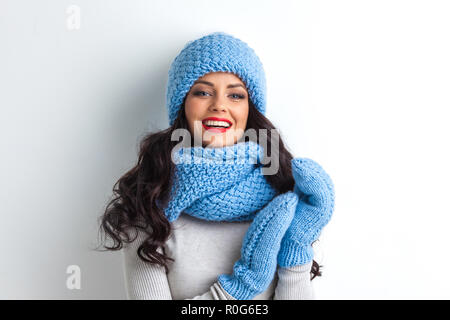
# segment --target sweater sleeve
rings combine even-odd
[[[286,268],[278,267],[278,280],[274,295],[273,300],[311,300],[315,299],[314,293],[312,285],[310,278],[310,272],[312,265],[312,261],[308,263],[303,265]]]
[[[137,254],[137,250],[139,246],[143,241],[141,233],[132,243],[128,243],[124,245],[123,255],[125,279],[127,294],[127,298],[131,300],[172,300],[171,293],[166,273],[164,267],[156,264],[151,264],[142,260]],[[158,247],[158,252],[162,253],[162,249]]]
[[[201,295],[199,295],[191,299],[185,299],[188,300],[236,300],[236,299],[227,293],[221,286],[219,282],[215,282],[210,288],[210,290],[205,293]]]
[[[145,239],[143,234],[139,233],[138,237],[131,243],[124,244],[123,256],[125,279],[127,298],[131,300],[172,300],[170,288],[165,270],[162,266],[142,261],[137,254],[137,250],[139,246]],[[187,300],[236,300],[231,296],[216,281],[206,293]],[[162,253],[161,247],[159,247],[158,252]]]
[[[273,298],[273,300],[311,300],[315,299],[312,284],[310,278],[310,273],[312,262],[303,265],[286,268],[278,267],[277,271],[278,279]],[[216,282],[211,286],[210,290],[203,294],[187,300],[237,300],[230,295],[222,288],[218,282]]]
[[[137,300],[172,300],[171,292],[166,273],[164,267],[146,262],[141,260],[137,254],[137,249],[144,239],[141,234],[131,243],[124,244],[123,257],[124,265],[125,281],[128,299]],[[315,299],[310,277],[310,273],[312,262],[298,266],[287,268],[278,267],[277,271],[278,279],[273,298],[275,300],[294,300]],[[230,295],[222,288],[218,282],[215,282],[208,291],[203,294],[185,300],[236,300]],[[158,252],[162,252],[162,248],[158,248]]]

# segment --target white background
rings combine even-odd
[[[450,3],[446,1],[316,1],[143,1],[33,1],[3,0],[0,4],[0,148],[1,228],[0,299],[126,299],[121,254],[91,251],[97,244],[98,220],[118,178],[136,163],[137,144],[147,131],[168,128],[164,89],[170,64],[186,42],[215,31],[224,31],[239,37],[253,47],[263,62],[268,82],[267,116],[279,128],[294,156],[312,157],[325,168],[336,185],[336,208],[333,218],[322,234],[316,257],[323,266],[324,276],[313,281],[318,299],[450,299],[450,259],[447,247],[450,242],[449,178],[450,38]],[[66,267],[77,264],[81,269],[81,290],[68,290]],[[80,8],[80,29],[70,29],[67,24],[70,4]]]

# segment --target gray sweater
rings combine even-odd
[[[235,300],[220,285],[217,281],[219,274],[232,274],[233,265],[240,257],[240,252],[245,233],[252,222],[213,222],[198,219],[182,213],[179,218],[172,223],[173,233],[165,244],[164,251],[176,261],[169,263],[169,271],[167,275],[163,267],[142,261],[137,254],[137,249],[144,239],[144,235],[140,233],[138,237],[133,243],[124,245],[123,256],[126,288],[128,299],[203,300]],[[314,294],[310,278],[311,263],[303,265],[287,268],[278,267],[275,277],[268,289],[254,298],[254,300],[291,300],[314,299]],[[162,252],[162,248],[158,248],[159,252]]]

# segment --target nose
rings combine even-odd
[[[209,109],[211,110],[209,111],[213,111],[222,112],[226,111],[226,107],[222,104],[212,104]]]

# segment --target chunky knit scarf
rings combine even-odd
[[[172,159],[175,163],[175,170],[169,204],[165,209],[165,214],[171,222],[177,219],[182,212],[197,218],[213,221],[238,221],[253,220],[258,211],[262,208],[276,196],[277,192],[268,182],[262,172],[261,160],[264,155],[263,147],[252,141],[247,141],[219,148],[187,147],[173,151]]]
[[[182,212],[197,218],[212,221],[238,221],[253,220],[245,236],[241,250],[241,258],[235,263],[232,275],[220,275],[217,280],[225,290],[237,299],[250,299],[267,288],[274,275],[277,265],[287,267],[302,264],[312,259],[311,244],[319,235],[320,231],[330,218],[334,207],[334,189],[331,179],[319,165],[310,159],[304,158],[292,158],[293,177],[296,183],[294,190],[281,194],[270,185],[263,174],[262,160],[264,156],[264,149],[257,142],[249,141],[219,148],[187,147],[178,148],[172,152],[172,160],[176,163],[168,205],[164,208],[167,218],[171,222],[177,219]],[[306,194],[308,199],[303,203]]]

